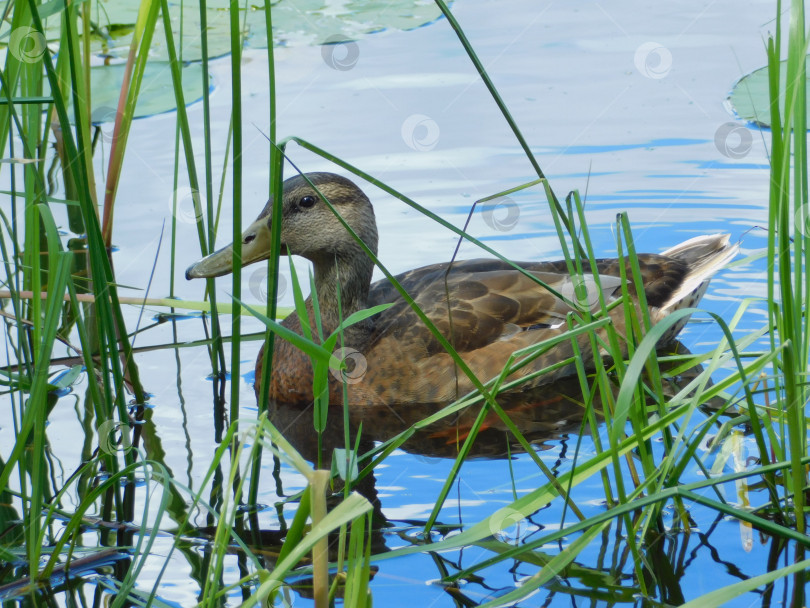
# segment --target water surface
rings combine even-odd
[[[750,148],[734,155],[716,141],[717,132],[734,119],[723,102],[736,78],[764,64],[763,29],[775,10],[770,2],[739,3],[690,1],[677,4],[508,2],[457,0],[454,11],[558,195],[577,188],[586,200],[592,238],[599,256],[615,254],[615,215],[628,211],[638,251],[658,252],[699,233],[730,232],[747,253],[765,246],[765,233],[749,228],[765,224],[768,189],[767,136],[751,130]],[[276,49],[278,135],[297,135],[360,167],[460,227],[475,200],[532,180],[537,176],[446,21],[441,20],[414,31],[383,31],[357,40],[357,63],[349,69],[330,68],[320,46]],[[115,263],[118,281],[142,296],[158,249],[161,227],[171,220],[174,114],[163,114],[134,123],[116,206]],[[209,359],[205,348],[155,351],[137,358],[146,389],[151,393],[151,416],[174,478],[199,490],[215,448]],[[669,549],[682,553],[680,587],[688,598],[766,571],[767,543],[743,550],[738,523],[700,519],[701,509],[694,508],[699,527],[695,535],[670,539]],[[396,526],[386,531],[382,540],[390,549],[404,545],[419,532],[412,522],[426,520],[453,461],[435,455],[398,451],[376,471],[376,487],[383,514]],[[545,481],[526,454],[468,461],[439,519],[448,526],[475,523]],[[393,272],[450,259],[457,237],[369,185],[380,231],[380,260]],[[438,555],[418,555],[381,563],[371,587],[376,605],[455,606],[452,596],[440,586],[425,583],[481,560],[486,550],[474,547]],[[511,196],[520,212],[500,224],[478,212],[468,230],[509,258],[531,260],[559,256],[559,246],[542,190],[536,187]],[[244,208],[258,214],[268,193],[268,84],[266,54],[250,49],[244,57]],[[703,303],[706,309],[730,319],[743,297],[765,295],[764,265],[727,269],[716,276]],[[66,396],[51,417],[49,439],[64,480],[77,466],[76,438],[83,432],[75,396]],[[478,603],[508,590],[537,568],[518,562],[484,570],[481,580],[461,585],[461,594]],[[184,299],[202,299],[204,283],[184,281],[182,270],[199,257],[196,229],[181,205],[175,294]],[[200,589],[187,556],[175,552],[158,595],[180,606],[195,603]],[[216,159],[224,154],[230,98],[230,58],[211,63],[216,87],[211,98]],[[577,441],[582,459],[595,452],[592,437],[563,432],[545,442],[540,456],[555,471],[568,470]],[[595,543],[576,560],[590,568],[629,572],[619,540],[623,531],[612,529],[603,547]],[[505,532],[525,541],[560,524],[563,506],[560,502]],[[259,342],[244,344],[239,376],[243,417],[257,416],[250,373]],[[713,347],[721,335],[711,323],[692,323],[681,336],[691,350]],[[149,591],[173,541],[169,536],[160,538],[137,587]],[[170,272],[165,242],[158,257],[150,297],[168,296]],[[287,151],[303,171],[334,170],[327,162],[291,144]],[[519,605],[571,605],[575,600],[551,586]],[[278,501],[269,455],[263,460],[261,505]],[[136,347],[173,341],[172,328],[167,323],[136,338]],[[192,319],[175,324],[179,341],[203,338],[202,323]],[[283,467],[279,478],[287,495],[302,489],[304,479]],[[245,299],[259,302],[253,266],[243,272]],[[233,220],[227,211],[220,222],[220,244],[230,241]],[[593,487],[593,503],[585,502],[586,515],[601,512],[602,487]],[[273,507],[259,513],[263,528],[279,527]],[[218,279],[219,301],[229,300],[230,278]],[[10,424],[0,429],[0,446],[13,444]],[[754,329],[764,319],[751,313],[740,329]],[[238,579],[236,557],[228,561],[227,581]],[[202,106],[189,107],[191,121],[201,125]],[[464,244],[460,257],[481,256],[472,245]],[[259,331],[260,325],[246,318],[242,331]],[[292,289],[285,289],[280,304],[292,304]],[[202,138],[197,132],[195,153],[202,160]],[[128,322],[134,328],[138,312],[130,308]],[[312,424],[304,415],[294,425]],[[737,603],[750,606],[754,595]],[[307,265],[296,261],[302,277]],[[296,596],[297,607],[310,601]]]

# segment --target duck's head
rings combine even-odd
[[[344,220],[376,255],[378,238],[374,211],[367,196],[349,179],[330,173],[307,173],[305,178],[300,175],[284,180],[282,197],[281,253],[303,256],[313,262],[317,269],[319,265],[352,264],[366,265],[359,260],[369,260],[356,241],[309,183],[307,178],[331,204]],[[272,197],[257,219],[243,232],[241,240],[241,266],[267,259],[270,255],[273,201]],[[233,246],[229,245],[196,262],[186,270],[186,279],[223,276],[233,271]]]

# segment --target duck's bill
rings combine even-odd
[[[267,259],[270,255],[271,243],[271,234],[268,224],[267,218],[259,218],[243,232],[241,240],[241,255],[237,263],[243,266]],[[233,244],[231,244],[209,255],[190,266],[185,272],[186,279],[219,277],[233,272],[234,256]]]

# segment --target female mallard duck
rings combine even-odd
[[[373,208],[365,194],[350,180],[330,173],[312,173],[287,179],[283,186],[281,252],[299,255],[312,261],[324,335],[329,335],[340,323],[337,287],[343,319],[356,311],[390,302],[393,306],[344,331],[344,344],[363,356],[352,355],[356,366],[349,374],[348,392],[350,404],[447,402],[473,389],[472,383],[387,279],[370,284],[374,264],[306,180],[312,182],[371,251],[377,252],[378,235]],[[564,262],[518,262],[520,267],[568,299],[568,303],[513,267],[495,258],[429,265],[395,277],[483,383],[500,373],[511,353],[565,332],[565,316],[574,309],[574,284],[589,286],[588,304],[595,312],[600,307],[593,275],[571,278]],[[729,235],[709,235],[691,239],[659,255],[645,254],[638,256],[651,321],[655,323],[673,310],[694,305],[702,297],[711,274],[735,255],[738,247],[729,244]],[[269,398],[281,402],[312,403],[312,370],[308,356],[286,341],[276,340]],[[242,235],[242,266],[269,257],[272,200]],[[187,279],[220,276],[232,272],[232,250],[230,245],[193,264],[186,272]],[[571,340],[564,340],[509,377],[514,380],[572,356]],[[621,294],[619,260],[597,260],[599,282],[607,302]],[[571,364],[532,380],[533,385],[549,382],[575,370]],[[330,374],[330,401],[342,403],[343,384]],[[624,316],[621,306],[610,312],[613,324],[623,334]],[[297,314],[291,314],[281,324],[297,333],[302,333]],[[256,390],[260,385],[263,348],[256,363]],[[311,326],[315,328],[312,298],[306,300]],[[582,353],[591,351],[583,337]],[[668,337],[674,337],[682,323]]]

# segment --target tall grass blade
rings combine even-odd
[[[105,191],[102,227],[102,237],[107,247],[111,247],[112,239],[114,202],[118,187],[129,133],[139,93],[160,8],[160,3],[152,0],[142,0],[138,12],[126,65],[115,121]],[[90,109],[90,103],[85,103],[81,106]]]

